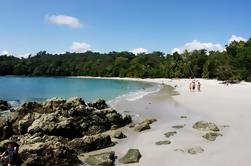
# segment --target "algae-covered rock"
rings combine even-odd
[[[120,157],[119,162],[125,164],[134,163],[138,163],[141,157],[140,151],[137,149],[129,149],[127,153],[121,158]]]

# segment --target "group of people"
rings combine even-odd
[[[197,89],[200,93],[201,89],[201,83],[200,82],[196,80],[192,80],[189,85],[190,92],[194,92],[196,89],[197,86]]]

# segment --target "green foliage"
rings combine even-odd
[[[40,76],[92,76],[115,77],[129,77],[152,78],[166,77],[169,78],[187,78],[191,77],[204,78],[216,78],[222,80],[233,79],[251,81],[251,39],[246,42],[233,42],[226,46],[226,51],[220,52],[208,52],[205,50],[196,50],[192,52],[184,51],[184,53],[180,54],[176,52],[173,55],[165,54],[161,52],[153,52],[148,54],[142,53],[144,54],[135,55],[129,52],[118,52],[102,53],[104,54],[89,51],[84,53],[71,53],[67,52],[63,54],[57,55],[50,54],[45,51],[38,52],[35,56],[30,56],[24,60],[24,58],[20,59],[12,56],[0,55],[0,75],[17,75]]]

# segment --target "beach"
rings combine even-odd
[[[220,84],[221,81],[198,79],[202,85],[201,92],[189,92],[189,79],[126,79],[131,80],[154,82],[167,85],[158,92],[152,93],[134,101],[122,101],[113,106],[119,111],[132,112],[137,114],[133,117],[139,122],[145,118],[156,118],[157,122],[153,123],[150,130],[146,130],[140,133],[136,133],[132,129],[127,127],[120,129],[127,135],[127,139],[117,140],[118,144],[114,147],[90,153],[94,154],[111,150],[115,151],[116,157],[120,158],[126,153],[128,149],[133,148],[139,149],[142,155],[139,163],[130,165],[149,165],[194,166],[200,165],[207,166],[220,166],[224,165],[233,166],[239,165],[244,166],[249,166],[251,162],[250,154],[251,156],[250,144],[251,134],[249,133],[251,124],[250,118],[251,116],[251,106],[249,103],[251,95],[251,84],[244,82],[237,84],[230,85]],[[206,132],[196,130],[192,128],[193,124],[200,120],[216,123],[220,129],[222,136],[213,141],[208,141],[201,136]],[[203,148],[204,152],[199,154],[193,155],[187,153],[186,150],[192,147],[199,147]],[[166,145],[154,145],[158,141],[164,140],[170,140],[172,144]],[[176,130],[177,134],[170,138],[165,138],[164,133]],[[184,125],[184,128],[178,129],[172,128],[173,125]],[[122,165],[117,160],[115,165]],[[180,118],[180,116],[187,116],[187,118]],[[112,78],[116,80],[121,78]]]

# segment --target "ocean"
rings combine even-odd
[[[85,101],[89,102],[94,101],[98,99],[104,99],[108,101],[115,99],[121,96],[128,95],[128,100],[133,100],[141,97],[153,91],[155,91],[159,88],[156,84],[137,81],[117,80],[106,79],[86,78],[59,77],[36,77],[14,76],[0,76],[0,99],[9,101],[11,103],[22,103],[28,101],[43,101],[49,98],[55,97],[59,97],[68,98],[75,96],[82,97]]]

